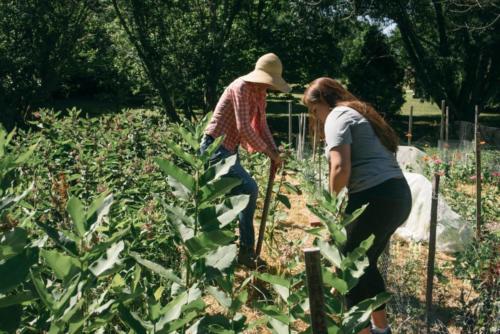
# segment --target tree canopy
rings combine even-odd
[[[285,78],[299,88],[320,76],[329,76],[345,80],[354,93],[386,112],[397,112],[402,102],[402,73],[413,76],[423,90],[437,103],[445,98],[454,119],[471,120],[475,103],[489,110],[497,110],[499,105],[499,66],[494,52],[500,48],[500,12],[492,1],[442,0],[410,1],[406,0],[375,1],[355,0],[332,1],[282,0],[215,0],[211,1],[177,0],[98,0],[72,1],[23,0],[0,2],[0,120],[9,127],[29,120],[33,111],[50,100],[78,96],[116,101],[134,99],[159,107],[174,121],[192,117],[194,109],[211,110],[223,89],[231,80],[252,70],[257,57],[268,52],[275,52],[283,61]],[[392,25],[397,26],[395,31],[383,30]]]

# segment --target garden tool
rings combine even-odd
[[[268,180],[263,210],[259,231],[256,249],[255,254],[255,258],[259,258],[262,247],[264,236],[267,218],[270,205],[273,187],[273,184],[277,170],[277,167],[272,163],[270,167],[269,177]]]

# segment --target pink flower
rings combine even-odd
[[[492,176],[495,177],[500,177],[500,172],[498,171],[494,171],[496,172],[492,172]]]
[[[434,163],[439,164],[443,163],[442,162],[442,160],[438,158],[437,157],[434,161]]]
[[[477,176],[476,178],[476,175],[472,175],[474,176],[470,176],[470,180],[476,180]]]

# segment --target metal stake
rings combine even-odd
[[[435,256],[436,248],[436,240],[437,218],[438,201],[439,191],[439,187],[440,175],[435,173],[432,188],[432,199],[431,210],[430,225],[429,244],[429,248],[427,270],[426,300],[426,311],[427,333],[430,333],[431,320],[432,304],[433,279],[434,275]]]

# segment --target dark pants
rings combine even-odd
[[[392,178],[379,185],[363,191],[349,195],[349,200],[346,212],[351,213],[365,204],[370,203],[358,219],[346,227],[347,231],[347,242],[342,251],[345,254],[355,249],[364,240],[372,234],[376,237],[374,243],[367,253],[369,264],[359,282],[347,295],[347,303],[349,308],[365,299],[373,297],[380,293],[385,291],[384,281],[377,267],[377,261],[395,231],[408,217],[412,206],[411,193],[405,178]],[[383,309],[385,304],[378,309]]]
[[[258,187],[256,182],[246,170],[242,166],[238,155],[235,165],[232,166],[226,176],[234,177],[242,180],[241,184],[231,190],[230,195],[237,195],[244,194],[249,195],[249,201],[245,209],[240,212],[239,217],[240,246],[250,249],[253,252],[255,241],[253,219],[256,208],[256,204],[258,195]],[[230,152],[221,145],[213,154],[210,158],[210,164],[214,164],[225,158],[237,153]],[[214,140],[212,137],[205,135],[202,140],[201,147],[201,152],[204,152]]]

